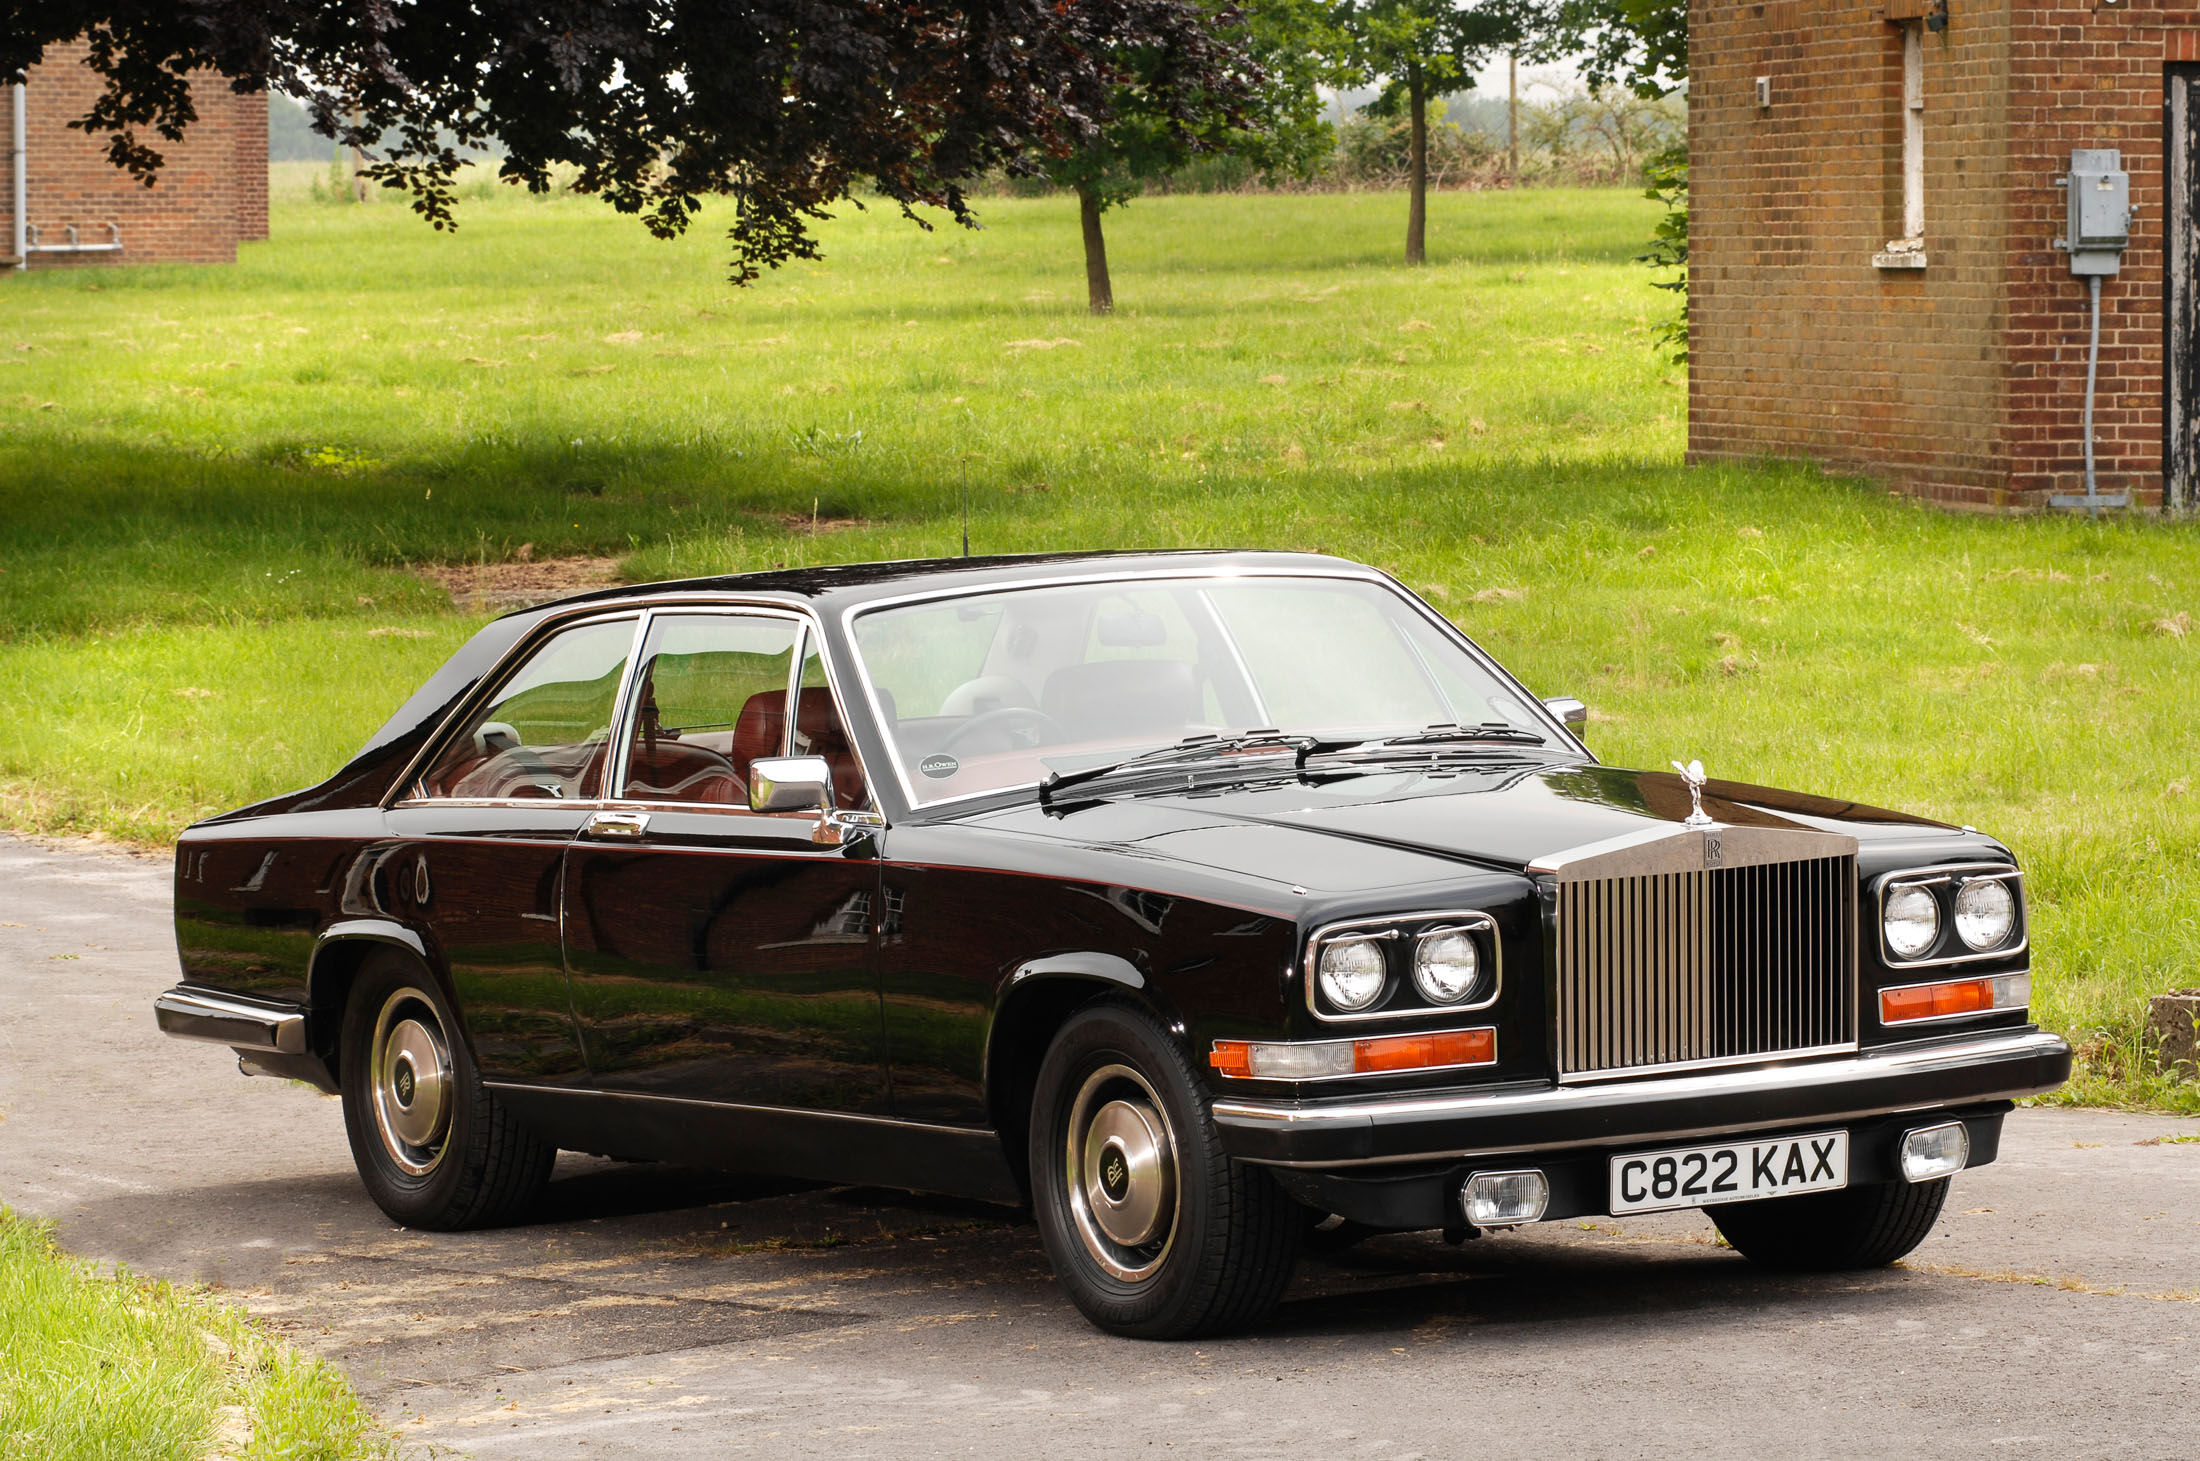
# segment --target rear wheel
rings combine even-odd
[[[1235,1163],[1223,1152],[1198,1082],[1174,1040],[1143,1008],[1111,1000],[1089,1005],[1072,1016],[1052,1042],[1040,1072],[1034,1099],[1029,1148],[1034,1204],[1044,1245],[1065,1291],[1096,1326],[1126,1337],[1173,1339],[1216,1333],[1254,1323],[1276,1302],[1289,1278],[1304,1222],[1297,1206],[1263,1170]]]
[[[339,1070],[347,1133],[362,1181],[373,1200],[391,1218],[410,1227],[447,1230],[496,1225],[519,1217],[546,1185],[556,1151],[516,1124],[482,1085],[441,992],[418,964],[395,952],[371,956],[351,986],[340,1039]]]
[[[1948,1178],[1924,1183],[1895,1182],[1708,1208],[1708,1212],[1730,1245],[1752,1261],[1769,1267],[1803,1271],[1854,1270],[1885,1266],[1910,1252],[1931,1232],[1947,1197]]]

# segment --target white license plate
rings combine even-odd
[[[1616,1156],[1609,1159],[1610,1197],[1608,1212],[1615,1215],[1701,1206],[1844,1188],[1848,1185],[1848,1133],[1836,1131],[1764,1141],[1711,1144]]]

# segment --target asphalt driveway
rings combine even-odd
[[[1960,1177],[1945,1219],[1904,1268],[1805,1280],[1759,1274],[1692,1217],[1557,1224],[1450,1248],[1434,1236],[1385,1239],[1306,1264],[1279,1317],[1255,1335],[1191,1347],[1114,1341],[1086,1327],[1054,1287],[1029,1222],[980,1205],[565,1157],[537,1223],[500,1232],[430,1237],[394,1228],[365,1198],[352,1171],[336,1101],[294,1084],[242,1077],[220,1048],[169,1042],[155,1031],[149,1003],[175,976],[166,862],[0,840],[0,1203],[58,1219],[68,1247],[155,1274],[210,1281],[303,1347],[341,1363],[378,1414],[410,1439],[481,1457],[623,1457],[1189,1454],[1304,1457],[1962,1456],[2188,1458],[2200,1453],[2200,1142],[2194,1121],[2063,1111],[2017,1112],[1997,1165]]]

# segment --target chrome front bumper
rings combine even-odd
[[[1285,1101],[1218,1100],[1211,1109],[1226,1147],[1238,1159],[1278,1167],[1335,1169],[1632,1144],[2005,1101],[2054,1089],[2069,1078],[2072,1051],[2060,1036],[2033,1029],[1943,1039],[1807,1062],[1568,1086],[1545,1084],[1428,1095]]]
[[[173,1037],[224,1045],[238,1050],[302,1056],[307,1049],[304,1011],[294,1005],[259,1002],[222,992],[179,985],[160,995],[153,1006],[159,1030]]]

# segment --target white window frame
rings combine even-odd
[[[1925,227],[1924,117],[1925,113],[1924,54],[1925,24],[1920,18],[1898,22],[1902,37],[1902,168],[1903,196],[1901,237],[1888,241],[1884,249],[1874,256],[1874,265],[1880,269],[1909,270],[1926,268]]]

